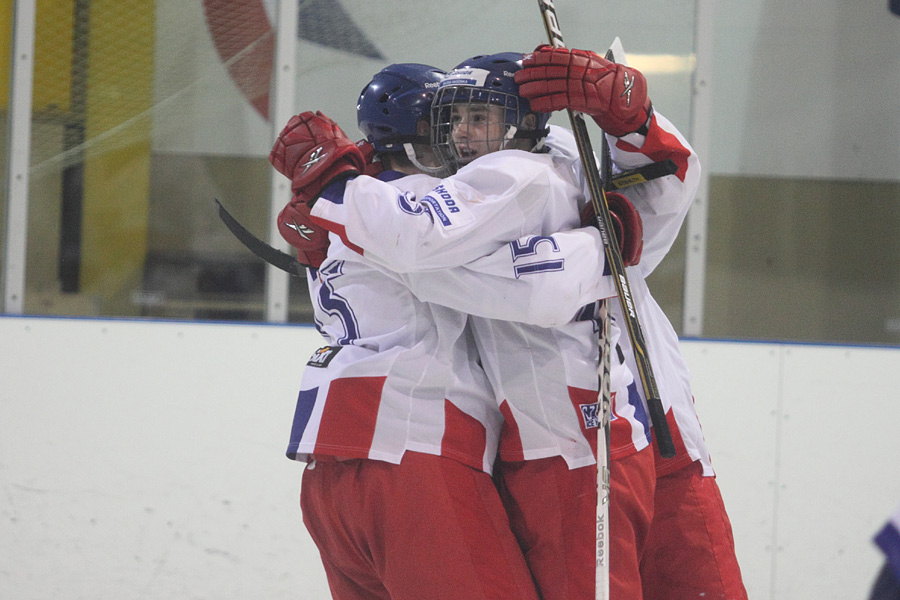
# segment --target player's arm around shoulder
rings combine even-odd
[[[611,148],[611,155],[617,168],[625,170],[653,162],[672,160],[677,166],[676,173],[624,189],[622,193],[628,198],[641,216],[643,223],[643,252],[640,268],[645,277],[651,273],[667,254],[678,235],[699,185],[701,169],[698,155],[678,130],[667,118],[657,112],[652,117],[650,126],[646,135],[630,134],[619,140]]]
[[[449,179],[457,184],[461,183],[470,187],[478,197],[495,202],[507,202],[515,199],[516,195],[532,186],[547,186],[547,178],[553,163],[549,155],[509,149],[494,152],[478,158],[465,166]]]
[[[605,256],[599,232],[595,227],[585,227],[546,236],[538,235],[524,236],[504,246],[493,253],[459,267],[436,272],[408,274],[408,286],[419,299],[480,317],[517,322],[544,327],[560,326],[570,321],[582,307],[597,300],[616,296],[616,288],[611,278],[604,275]]]
[[[538,207],[543,208],[550,198],[551,181],[546,159],[535,161],[528,153],[517,151],[500,151],[477,159],[454,175],[439,181],[429,189],[417,188],[398,198],[392,217],[399,216],[409,223],[399,226],[394,222],[380,229],[392,232],[379,246],[370,245],[366,249],[397,271],[403,273],[453,268],[490,254],[502,246],[526,233],[527,217]],[[348,226],[348,236],[352,240],[353,234]]]
[[[377,263],[396,270],[403,266],[408,257],[414,255],[410,248],[414,248],[417,238],[423,235],[420,230],[432,227],[433,223],[416,198],[417,191],[427,193],[440,180],[422,175],[403,177],[387,181],[367,176],[362,176],[327,186],[311,210],[313,220]]]

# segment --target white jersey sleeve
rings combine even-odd
[[[566,221],[555,215],[549,218],[543,213],[557,211],[561,214],[572,204],[556,198],[570,198],[581,194],[575,180],[559,176],[561,171],[551,167],[556,159],[547,154],[534,154],[516,150],[504,150],[479,158],[462,169],[456,175],[436,182],[431,178],[404,179],[402,188],[365,176],[354,179],[333,194],[323,193],[311,211],[316,221],[363,251],[366,257],[396,272],[403,273],[426,270],[435,270],[462,265],[492,253],[507,243],[533,232],[531,224],[540,219],[550,222],[565,221],[567,230],[577,226],[577,217],[568,215]]]
[[[461,267],[450,268],[439,272],[425,271],[405,275],[409,287],[420,300],[438,304],[479,317],[512,321],[545,327],[557,326],[571,321],[580,309],[596,300],[617,296],[612,278],[604,275],[605,259],[599,231],[591,226],[545,236],[526,236],[508,244],[488,256],[477,259]]]
[[[620,138],[608,136],[614,172],[621,172],[668,159],[676,163],[677,173],[620,190],[633,204],[642,218],[644,235],[640,269],[641,274],[646,277],[657,267],[670,249],[676,238],[699,185],[700,177],[699,158],[683,136],[667,118],[655,111],[646,135],[634,133]],[[546,143],[555,152],[571,161],[580,180],[585,181],[573,134],[567,129],[551,126],[551,132]]]
[[[669,120],[659,113],[654,113],[647,135],[631,134],[621,139],[611,138],[611,154],[614,167],[625,170],[668,159],[675,162],[678,171],[674,174],[622,190],[641,215],[645,232],[649,231],[651,235],[645,235],[641,265],[641,269],[645,277],[655,269],[669,251],[677,236],[700,183],[700,165],[699,158],[687,141]]]

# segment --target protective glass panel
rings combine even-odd
[[[11,65],[11,56],[13,8],[11,3],[4,3],[0,8],[0,283],[4,282],[6,259],[6,238],[8,201],[9,120],[8,116],[10,103],[9,88]],[[4,302],[0,298],[0,305]]]
[[[220,3],[124,0],[76,0],[68,2],[38,3],[36,35],[25,312],[48,314],[260,319],[263,315],[263,266],[236,243],[218,221],[212,200],[215,196],[265,235],[267,223],[269,125],[266,116],[273,36],[264,12],[220,11]]]
[[[696,13],[694,0],[683,0],[661,3],[647,0],[620,4],[604,2],[602,17],[591,18],[568,15],[565,22],[566,40],[570,47],[580,47],[601,51],[617,36],[621,39],[629,65],[639,69],[647,77],[649,93],[655,110],[667,117],[690,142],[694,116],[692,112],[692,79],[696,63],[695,48]],[[684,227],[666,257],[657,267],[647,280],[654,297],[677,330],[681,331],[683,307],[686,249]],[[564,113],[556,113],[551,119],[551,123],[566,126],[568,121]],[[601,141],[598,128],[590,126],[594,148],[599,148]],[[567,3],[557,3],[561,20],[567,12]]]
[[[271,168],[266,160],[274,126],[268,118],[274,46],[273,18],[276,2],[71,0],[37,5],[25,308],[27,313],[257,320],[264,317],[265,265],[239,244],[216,218],[212,198],[217,198],[258,237],[268,238]],[[691,110],[696,1],[658,3],[645,0],[626,4],[558,3],[560,23],[568,46],[603,50],[618,34],[631,64],[647,74],[654,106],[690,138],[695,119],[710,119],[710,155],[700,157],[710,178],[704,335],[722,337],[898,343],[898,308],[892,300],[899,272],[891,245],[895,236],[900,127],[890,100],[900,95],[900,53],[896,36],[897,19],[882,2],[860,7],[831,2],[812,12],[757,0],[716,7],[711,114],[695,115]],[[372,74],[393,62],[421,62],[447,69],[476,53],[529,49],[546,41],[536,6],[525,8],[516,0],[470,3],[469,10],[448,10],[438,2],[405,3],[402,19],[376,2],[308,0],[299,4],[295,77],[296,110],[322,110],[356,138],[355,99]],[[684,234],[649,279],[654,295],[679,330],[683,310]],[[304,280],[291,283],[289,320],[306,322],[312,314]],[[8,49],[13,7],[6,2],[0,28]],[[0,110],[8,109],[8,75],[0,86]],[[0,119],[4,165],[9,124]],[[776,227],[759,233],[746,219]],[[567,125],[565,114],[555,114],[550,123]],[[6,220],[5,184],[0,219]],[[0,66],[8,74],[8,53]],[[865,89],[865,110],[857,103]]]
[[[296,78],[296,111],[320,110],[339,123],[352,139],[362,137],[356,126],[355,104],[359,92],[375,73],[388,64],[399,62],[419,62],[447,70],[474,55],[506,51],[527,52],[547,41],[537,3],[503,0],[488,3],[472,1],[449,11],[442,3],[420,1],[404,3],[401,19],[381,4],[356,0],[333,2],[311,0],[300,4]],[[655,106],[687,135],[691,126],[691,79],[694,61],[694,0],[682,0],[660,3],[647,0],[618,5],[580,1],[556,2],[560,26],[567,46],[604,52],[616,36],[620,37],[630,63],[647,75]],[[679,323],[682,299],[684,245],[681,239],[651,277],[654,294],[675,323]],[[298,318],[309,308],[304,282],[294,280],[291,292],[291,319]],[[552,115],[550,123],[567,127],[570,123],[564,112]],[[599,149],[599,128],[589,121],[593,144]],[[435,24],[415,28],[412,23]]]
[[[900,184],[889,182],[818,180],[740,176],[717,176],[712,179],[708,257],[706,331],[710,336],[745,339],[816,341],[851,343],[868,342],[892,344],[900,343],[900,234]]]
[[[718,7],[714,19],[714,70],[712,78],[711,155],[703,160],[710,178],[704,335],[728,338],[833,342],[899,343],[900,339],[898,236],[900,229],[900,125],[895,106],[900,89],[900,21],[885,2],[855,4],[828,2],[803,11],[790,4],[755,0]]]

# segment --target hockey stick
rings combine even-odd
[[[595,600],[606,600],[609,595],[609,542],[610,538],[609,519],[609,505],[611,488],[610,471],[610,414],[612,402],[611,385],[611,359],[610,318],[608,300],[604,299],[600,303],[599,319],[600,325],[600,335],[598,341],[600,352],[600,392],[599,396],[600,408],[599,412],[600,418],[597,434],[597,490],[595,548]],[[601,147],[601,181],[603,191],[611,189],[614,185],[611,179],[612,167],[611,154],[607,138],[603,135]],[[607,60],[616,61],[612,46],[605,55]],[[616,38],[614,45],[620,41]]]
[[[239,241],[254,254],[266,262],[298,278],[306,278],[306,265],[300,262],[290,255],[270,246],[255,236],[235,219],[218,200],[214,200],[220,218],[226,226]]]
[[[668,458],[675,456],[675,451],[650,361],[647,355],[647,349],[639,319],[636,311],[618,244],[614,232],[605,194],[594,158],[594,154],[583,115],[568,108],[568,113],[584,170],[603,243],[607,262],[616,285],[618,298],[622,306],[624,318],[635,358],[659,451],[662,456]],[[546,32],[553,47],[565,47],[558,21],[553,0],[538,0]]]
[[[652,163],[633,169],[625,171],[613,176],[608,175],[606,171],[603,171],[604,177],[610,177],[608,182],[604,185],[604,189],[608,191],[614,189],[624,189],[628,187],[653,180],[665,176],[677,173],[677,166],[674,161],[670,159]],[[604,135],[604,140],[603,145],[605,146],[608,158],[608,143]]]
[[[602,300],[599,313],[600,333],[598,341],[600,348],[600,369],[599,420],[597,435],[597,494],[595,544],[595,600],[606,600],[609,595],[609,542],[610,538],[609,521],[610,482],[609,461],[611,394],[611,382],[610,359],[611,347],[609,335],[610,319],[607,300]]]
[[[310,266],[300,262],[291,256],[269,245],[254,235],[236,220],[217,199],[214,200],[219,217],[238,240],[259,258],[270,264],[296,277],[305,278],[305,269]],[[617,174],[610,181],[610,186],[616,189],[622,189],[676,173],[677,167],[673,160],[667,160],[653,163]]]

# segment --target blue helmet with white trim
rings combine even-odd
[[[399,63],[387,66],[376,74],[360,93],[357,105],[358,126],[369,142],[373,144],[376,152],[405,152],[404,143],[430,143],[430,137],[418,135],[417,128],[420,119],[429,119],[433,96],[445,72],[432,66],[415,63]]]

